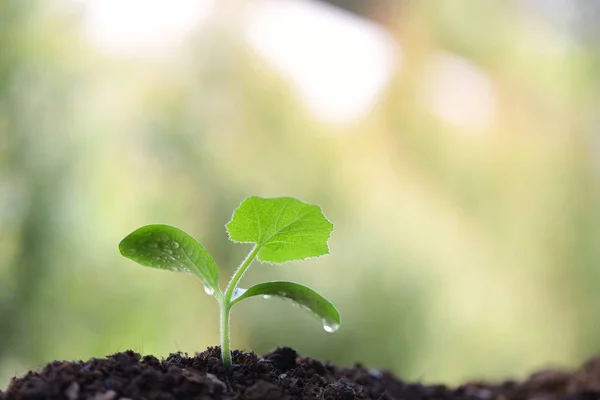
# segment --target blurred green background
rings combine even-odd
[[[229,242],[223,226],[246,195],[292,196],[321,205],[334,226],[330,256],[285,266],[255,265],[244,278],[244,286],[268,279],[288,279],[308,284],[337,304],[344,320],[338,333],[328,335],[310,315],[278,301],[252,300],[233,309],[232,347],[263,353],[279,345],[292,346],[301,353],[348,366],[358,361],[372,368],[389,368],[405,379],[452,383],[475,377],[495,379],[518,378],[547,364],[572,367],[598,352],[600,319],[600,123],[598,13],[594,2],[553,0],[449,2],[383,1],[364,2],[270,1],[202,1],[0,0],[0,389],[13,377],[57,359],[85,359],[128,349],[159,356],[178,351],[193,353],[218,344],[218,308],[194,277],[142,268],[120,256],[116,245],[129,231],[149,223],[169,223],[190,232],[211,252],[221,268],[222,285],[249,249]]]

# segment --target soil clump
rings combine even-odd
[[[364,399],[383,400],[544,400],[600,400],[600,358],[591,359],[575,371],[546,370],[535,373],[522,382],[512,381],[497,383],[475,381],[456,387],[404,382],[389,372],[369,369],[359,365],[348,368],[340,367],[308,357],[302,357],[289,347],[278,348],[261,357],[253,353],[234,351],[232,355],[235,364],[229,372],[223,368],[218,347],[212,347],[192,357],[177,352],[162,360],[150,355],[142,356],[132,351],[117,353],[102,359],[75,362],[55,361],[45,366],[41,371],[28,373],[22,378],[13,378],[5,392],[0,391],[0,400],[135,400],[139,399],[158,400],[196,399],[201,400],[284,400],[307,399],[342,400]]]

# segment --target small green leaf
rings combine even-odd
[[[194,274],[204,283],[207,293],[218,291],[218,267],[210,254],[191,236],[177,228],[166,225],[147,225],[136,230],[123,239],[119,245],[120,252],[124,256],[144,266],[161,269]]]
[[[339,327],[341,321],[340,314],[333,304],[313,290],[303,285],[291,282],[279,281],[274,281],[255,285],[244,291],[240,288],[237,295],[233,300],[231,305],[235,304],[245,299],[256,296],[276,296],[291,300],[301,306],[310,310],[322,321],[324,329],[328,332],[335,332]]]
[[[285,197],[268,199],[252,196],[245,199],[235,211],[231,220],[226,226],[230,239],[235,242],[248,243],[255,243],[261,247],[257,257],[260,261],[278,263],[295,260],[301,260],[329,253],[327,241],[333,229],[333,225],[324,215],[319,206],[308,204],[293,198]]]

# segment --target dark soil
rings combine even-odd
[[[279,348],[260,358],[255,353],[233,352],[234,367],[228,372],[223,368],[220,358],[220,348],[210,348],[192,358],[177,352],[161,361],[152,356],[142,356],[132,351],[114,354],[104,359],[92,359],[86,362],[51,362],[39,372],[30,372],[22,378],[13,378],[5,393],[0,392],[0,400],[40,399],[85,400],[113,400],[146,399],[152,400],[195,399],[201,400],[218,399],[270,400],[281,399],[322,399],[341,400],[362,399],[443,400],[447,399],[548,400],[552,399],[583,400],[600,399],[600,358],[590,360],[576,371],[548,370],[536,373],[523,382],[510,381],[498,384],[473,382],[454,388],[438,385],[429,386],[418,383],[405,383],[388,372],[372,370],[359,365],[349,368],[342,368],[307,357],[300,357],[291,348]]]

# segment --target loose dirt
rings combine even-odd
[[[308,357],[301,357],[291,348],[279,348],[261,357],[253,353],[233,352],[234,367],[228,372],[222,367],[219,347],[213,347],[192,357],[179,353],[172,354],[162,361],[150,355],[143,357],[132,351],[117,353],[106,358],[75,362],[54,361],[38,372],[30,372],[21,378],[13,378],[5,392],[0,392],[0,400],[78,400],[135,400],[139,399],[158,400],[186,399],[209,400],[223,399],[266,400],[318,399],[335,400],[369,399],[388,400],[455,400],[526,400],[592,400],[600,399],[600,358],[592,359],[575,371],[547,370],[535,373],[523,382],[509,381],[501,383],[472,382],[456,387],[404,382],[389,372],[372,370],[359,365],[349,368],[343,368]]]

